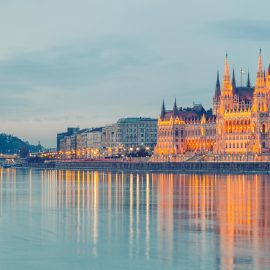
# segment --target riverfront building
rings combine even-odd
[[[76,140],[77,141],[76,148],[76,157],[79,158],[91,158],[93,157],[95,153],[99,152],[102,146],[101,135],[102,137],[102,129],[101,127],[99,128],[87,129],[81,130],[81,131],[77,133]]]
[[[229,67],[228,58],[226,54],[225,66],[222,87],[219,81],[219,73],[217,77],[216,87],[213,99],[213,110],[206,111],[195,106],[192,108],[178,108],[175,100],[173,110],[165,110],[164,100],[158,122],[158,130],[157,143],[152,160],[159,161],[176,160],[174,161],[187,160],[193,161],[200,160],[269,160],[270,152],[270,64],[267,71],[263,71],[262,56],[260,51],[255,86],[251,87],[249,73],[246,87],[237,87],[236,84],[234,71],[231,79]]]
[[[113,148],[117,146],[118,145],[117,136],[117,125],[115,122],[114,124],[106,125],[106,126],[102,128],[102,138],[101,136],[102,143],[102,147],[107,148]]]
[[[81,129],[83,130],[76,129],[76,132],[71,133],[67,134],[62,138],[60,140],[60,147],[58,153],[62,155],[67,158],[69,157],[74,158],[91,158],[93,155],[94,150],[96,152],[100,150],[102,146],[101,135],[102,137],[102,128],[93,128],[91,129]],[[62,134],[64,133],[59,133]]]
[[[69,127],[66,132],[58,133],[57,136],[57,152],[64,148],[64,141],[63,143],[64,138],[72,135],[77,133],[80,129],[77,127],[73,128],[75,127]],[[62,148],[61,145],[61,139],[62,141]]]
[[[151,118],[135,117],[137,118],[122,118],[117,121],[117,140],[120,145],[127,149],[130,148],[143,146],[153,149],[156,143],[157,137],[157,119]]]
[[[138,117],[131,118],[121,118],[116,123],[103,127],[91,129],[84,129],[82,130],[69,128],[67,132],[57,134],[57,138],[58,154],[66,158],[90,158],[104,156],[104,157],[115,156],[119,156],[139,148],[144,148],[149,150],[153,150],[156,143],[157,133],[157,119]]]

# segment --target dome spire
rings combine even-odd
[[[225,66],[224,71],[224,76],[223,80],[228,82],[229,80],[230,82],[230,73],[228,59],[228,53],[226,52]]]
[[[224,96],[228,97],[229,96],[233,96],[233,87],[231,81],[229,66],[228,58],[228,54],[226,52],[226,55],[224,71],[223,81],[221,95]]]

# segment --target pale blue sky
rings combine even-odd
[[[240,68],[249,69],[253,83],[257,65],[258,50],[262,47],[265,67],[270,63],[270,21],[269,16],[270,2],[266,0],[261,1],[235,0],[220,1],[214,0],[197,1],[167,0],[109,0],[0,0],[0,51],[1,131],[17,135],[34,143],[38,141],[47,146],[55,146],[55,134],[68,126],[93,127],[115,122],[118,118],[128,116],[143,116],[158,117],[163,96],[168,107],[172,106],[175,96],[180,106],[190,106],[193,101],[202,103],[206,108],[210,107],[214,90],[217,67],[222,73],[225,54],[228,50],[230,63],[235,66],[238,81]]]

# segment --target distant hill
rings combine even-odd
[[[2,133],[1,135],[0,133],[0,153],[5,154],[19,154],[23,152],[25,153],[28,152],[37,152],[42,151],[43,147],[39,144],[40,145],[31,145],[27,142],[23,141],[20,139],[14,136]]]

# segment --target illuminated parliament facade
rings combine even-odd
[[[227,54],[226,56],[224,73],[222,85],[220,85],[219,74],[217,76],[216,88],[213,99],[213,108],[206,112],[201,105],[195,105],[191,108],[179,108],[175,102],[172,110],[165,110],[164,100],[158,122],[158,127],[157,142],[152,159],[154,161],[165,161],[169,160],[182,161],[217,160],[270,160],[270,67],[265,72],[263,68],[261,51],[260,51],[255,86],[251,87],[249,73],[246,87],[237,87],[236,84],[234,71],[231,79]]]

